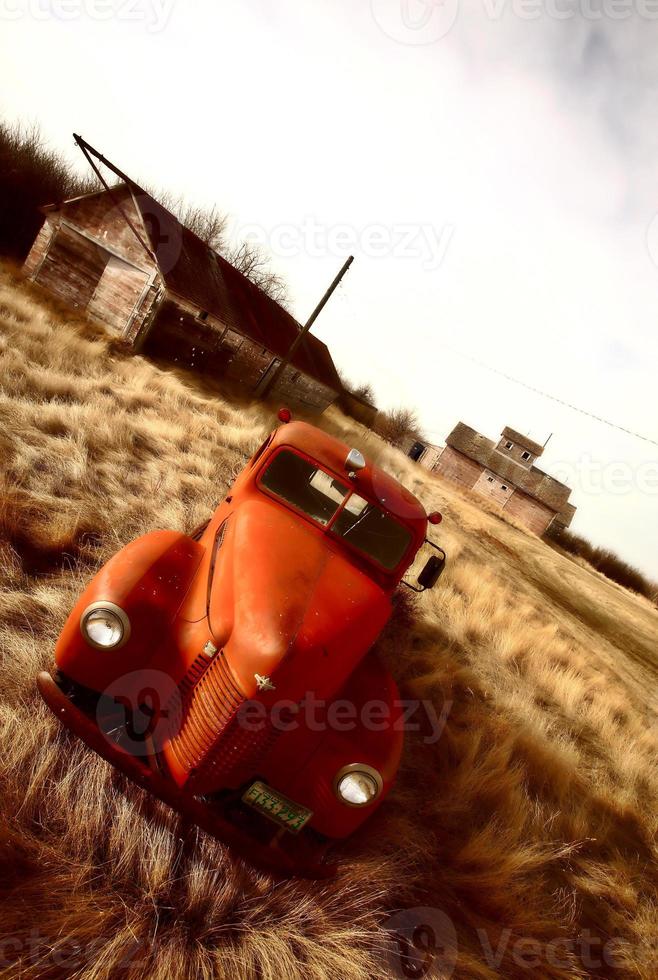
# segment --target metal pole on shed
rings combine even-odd
[[[287,354],[274,371],[270,373],[271,363],[264,374],[256,389],[256,394],[261,397],[266,397],[275,385],[286,368],[290,363],[301,343],[354,260],[354,256],[350,255],[317,305],[293,342]]]

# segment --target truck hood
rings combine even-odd
[[[210,587],[209,620],[215,643],[221,647],[238,683],[247,697],[258,695],[256,675],[269,678],[276,688],[270,698],[298,700],[311,690],[318,698],[328,698],[337,691],[374,642],[390,615],[390,598],[382,588],[344,556],[339,545],[324,532],[284,506],[264,497],[243,502],[228,519]]]

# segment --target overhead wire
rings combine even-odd
[[[521,380],[497,368],[487,364],[472,356],[454,348],[444,342],[440,342],[440,346],[463,358],[472,362],[484,369],[500,376],[509,381],[563,406],[584,416],[606,425],[623,433],[658,447],[658,440],[653,439],[580,407],[559,397]]]

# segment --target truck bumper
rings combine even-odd
[[[335,865],[305,860],[298,861],[273,843],[269,845],[262,844],[223,817],[214,807],[200,799],[185,793],[170,780],[151,769],[139,760],[108,740],[89,717],[66,696],[48,672],[40,672],[36,683],[41,697],[60,723],[78,737],[90,748],[141,788],[163,802],[185,819],[230,848],[242,859],[274,874],[284,877],[296,876],[313,879],[333,878],[337,870]]]

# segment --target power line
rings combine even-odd
[[[440,346],[463,358],[471,361],[477,365],[545,398],[553,401],[578,413],[645,442],[658,446],[658,441],[638,433],[585,410],[569,402],[518,379],[496,368],[486,364],[471,356],[455,349],[440,341]]]

